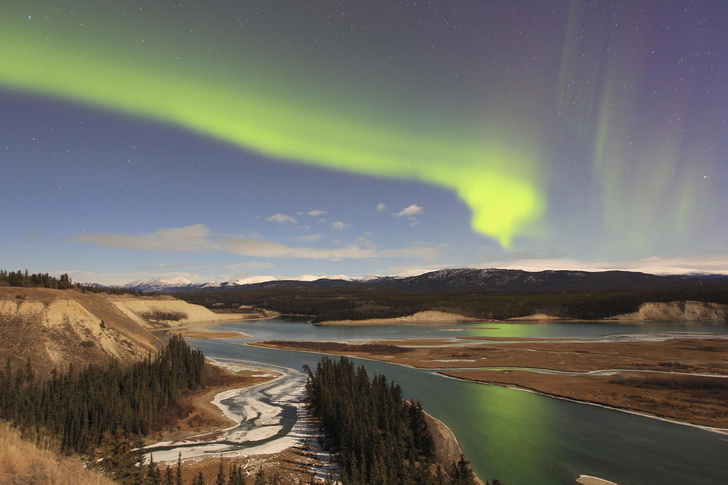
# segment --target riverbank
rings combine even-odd
[[[227,470],[231,462],[241,466],[250,481],[262,469],[269,479],[275,476],[293,484],[298,480],[308,483],[313,475],[321,481],[334,467],[331,455],[320,448],[317,428],[307,417],[300,392],[304,389],[300,384],[288,390],[290,385],[280,381],[284,374],[267,368],[247,365],[234,362],[210,361],[216,369],[232,381],[212,387],[187,399],[191,409],[186,417],[160,432],[148,436],[146,448],[157,463],[175,465],[179,456],[182,460],[183,482],[189,482],[201,472],[207,483],[214,483],[222,459]],[[277,410],[262,399],[271,390],[265,390],[261,396],[250,395],[248,389],[265,384],[283,388],[281,392],[288,405],[296,408],[297,420],[290,432],[278,437],[281,427],[277,423]],[[231,452],[229,444],[238,441],[247,442],[253,445]],[[252,428],[240,425],[245,421],[250,422]]]
[[[719,322],[723,323],[728,322],[728,305],[708,302],[685,300],[666,302],[646,302],[641,304],[637,312],[615,315],[609,317],[594,319],[588,319],[559,316],[543,312],[522,316],[516,316],[499,320],[495,319],[470,317],[457,313],[432,310],[421,311],[410,315],[391,318],[363,318],[356,320],[347,319],[341,320],[326,320],[314,323],[317,325],[350,326],[401,325],[415,325],[449,323],[459,323],[497,321],[518,322],[525,323],[584,322],[589,321],[594,322],[611,321],[632,323],[637,322],[647,323],[654,322],[673,322],[678,321],[684,323]]]
[[[185,415],[177,419],[173,419],[171,423],[151,433],[146,437],[145,446],[150,446],[159,442],[180,441],[195,438],[201,439],[236,424],[233,420],[226,416],[222,409],[214,403],[217,396],[230,390],[247,388],[270,381],[280,376],[280,374],[265,368],[239,364],[230,364],[208,359],[207,363],[210,367],[206,371],[208,381],[213,383],[201,392],[188,396],[181,405],[181,412]]]
[[[677,339],[618,342],[599,342],[579,340],[555,341],[544,339],[502,340],[470,338],[464,339],[375,341],[362,344],[345,344],[338,342],[260,342],[255,345],[291,350],[323,352],[354,357],[360,357],[437,371],[447,376],[484,383],[532,390],[549,396],[602,405],[714,429],[728,429],[728,364],[723,357],[728,354],[728,339]]]
[[[482,320],[452,313],[437,311],[422,311],[411,315],[392,318],[380,318],[360,320],[333,320],[314,323],[315,325],[324,326],[368,326],[391,325],[405,325],[442,324],[465,323],[480,321]]]
[[[582,475],[575,481],[582,485],[617,485],[616,483],[606,480],[586,475]]]
[[[183,330],[181,331],[172,331],[168,333],[181,336],[185,338],[210,339],[230,339],[241,338],[239,339],[249,338],[250,336],[244,333],[231,331],[211,331],[189,330]]]
[[[230,339],[238,338],[242,339],[249,338],[251,336],[239,331],[225,331],[215,330],[215,327],[225,323],[230,318],[226,318],[222,320],[209,320],[200,322],[196,322],[178,326],[173,329],[168,328],[159,330],[164,333],[174,334],[179,335],[185,338],[210,339],[217,339],[221,338]],[[254,321],[273,318],[269,316],[254,318],[242,318],[234,323],[240,323],[240,320],[249,321]],[[227,313],[219,315],[236,315]]]

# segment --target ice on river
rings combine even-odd
[[[177,461],[179,453],[185,459],[223,454],[227,456],[246,456],[279,453],[289,447],[300,444],[315,434],[308,423],[304,404],[305,384],[306,378],[304,374],[293,369],[275,368],[283,375],[273,380],[253,387],[224,391],[217,395],[212,402],[221,409],[224,415],[236,423],[233,427],[222,430],[212,439],[207,439],[205,434],[184,441],[159,443],[145,448],[153,456],[155,462]]]

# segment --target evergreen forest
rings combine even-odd
[[[331,442],[331,448],[337,453],[341,469],[341,483],[347,485],[375,485],[416,484],[421,485],[474,484],[474,474],[464,458],[451,469],[449,478],[440,466],[435,463],[435,443],[426,423],[424,411],[419,403],[405,401],[400,387],[382,375],[375,375],[371,380],[363,366],[355,368],[352,362],[343,356],[338,362],[325,356],[317,365],[315,372],[305,366],[309,374],[307,385],[310,409]]]
[[[59,440],[63,450],[89,453],[102,444],[104,437],[120,432],[124,435],[146,435],[162,413],[184,393],[202,387],[205,380],[203,352],[191,349],[180,336],[172,336],[165,348],[157,354],[126,368],[115,363],[107,366],[91,365],[81,371],[71,367],[65,372],[54,371],[49,379],[42,380],[35,378],[30,360],[24,368],[12,369],[9,362],[0,373],[0,419],[14,423],[27,432],[50,435]]]
[[[677,286],[649,288],[554,291],[550,290],[530,291],[448,290],[412,290],[285,288],[261,289],[256,288],[176,294],[178,298],[210,308],[235,310],[241,306],[271,310],[288,315],[308,316],[314,323],[337,320],[360,320],[376,318],[393,318],[430,310],[454,313],[479,319],[498,320],[544,313],[567,319],[595,320],[638,311],[645,302],[696,301],[728,304],[728,284],[707,284],[701,285]]]

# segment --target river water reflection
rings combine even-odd
[[[495,477],[508,485],[529,484],[572,484],[580,474],[602,477],[622,485],[679,483],[728,484],[728,436],[699,429],[606,409],[558,400],[526,392],[453,380],[425,371],[372,361],[353,359],[357,365],[365,365],[370,375],[380,372],[399,384],[408,398],[421,401],[426,411],[440,419],[452,429],[477,474],[484,480]],[[572,323],[530,324],[496,324],[490,323],[444,326],[321,327],[290,319],[275,319],[250,323],[230,323],[216,327],[221,330],[237,330],[253,336],[245,340],[187,340],[190,344],[203,350],[210,357],[265,363],[300,370],[303,364],[315,365],[319,358],[316,354],[256,348],[244,345],[246,341],[274,339],[324,339],[329,340],[399,338],[445,338],[459,336],[570,338],[609,340],[626,340],[638,338],[663,338],[667,335],[716,336],[728,338],[727,325],[633,324]]]

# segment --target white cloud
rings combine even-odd
[[[306,213],[309,214],[307,215],[314,217],[320,216],[327,213],[325,212],[327,211],[317,210],[312,210]]]
[[[413,204],[394,214],[395,217],[405,217],[412,218],[417,215],[421,214],[423,212],[423,208],[417,204]]]
[[[95,244],[102,247],[152,251],[177,252],[196,252],[209,250],[209,230],[204,224],[197,224],[178,228],[168,228],[160,229],[153,233],[133,235],[125,234],[91,233],[85,233],[65,239],[71,241]]]
[[[338,261],[344,259],[377,259],[381,258],[430,259],[436,258],[441,247],[420,246],[397,249],[385,249],[379,250],[360,246],[355,244],[340,248],[320,249],[301,247],[292,247],[278,243],[258,240],[227,238],[216,240],[216,244],[222,251],[235,254],[254,257],[283,258],[302,258],[306,259]]]
[[[232,269],[235,269],[239,271],[255,270],[260,269],[265,269],[273,267],[273,263],[268,262],[256,261],[247,261],[231,264],[226,266]]]
[[[338,221],[334,222],[330,225],[336,230],[343,230],[346,226],[347,225],[342,222]]]
[[[236,237],[212,237],[209,228],[202,224],[177,228],[161,229],[153,233],[136,235],[97,233],[83,234],[66,239],[70,241],[94,244],[101,247],[136,250],[173,252],[222,252],[239,255],[264,258],[301,258],[317,260],[368,259],[389,258],[422,259],[434,259],[439,253],[441,246],[418,246],[395,249],[377,249],[370,242],[359,240],[349,246],[326,249],[319,249],[308,247],[293,247],[280,243],[240,236]]]
[[[388,207],[387,205],[383,203],[379,203],[376,208],[376,211],[379,212],[385,211],[389,208]]]
[[[310,235],[300,236],[296,237],[296,240],[303,242],[315,242],[320,240],[324,237],[323,236],[322,234],[314,234]]]
[[[296,223],[296,220],[291,216],[283,214],[278,213],[274,215],[266,218],[266,221],[272,222],[283,223]]]

